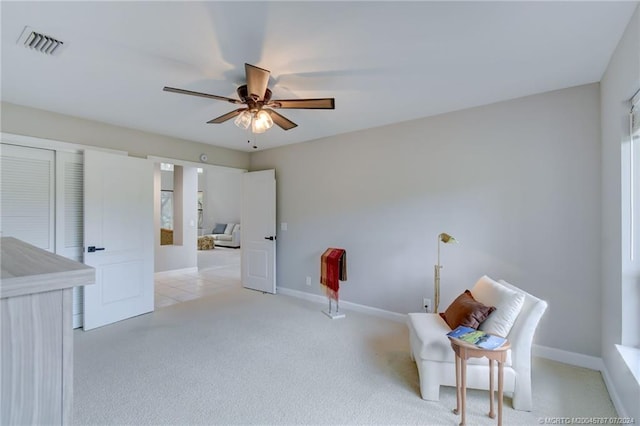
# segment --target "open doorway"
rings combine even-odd
[[[154,305],[156,310],[188,301],[211,296],[229,289],[242,287],[241,278],[240,253],[238,249],[224,248],[215,248],[214,251],[208,252],[205,258],[207,262],[214,262],[214,264],[208,264],[205,268],[187,272],[182,270],[171,271],[155,275],[155,294]]]
[[[231,286],[241,286],[241,247],[240,243],[241,229],[242,177],[246,170],[166,159],[157,159],[156,176],[157,207],[156,220],[156,244],[155,305],[156,309],[195,299],[212,295]],[[172,228],[172,242],[166,240],[167,228]]]

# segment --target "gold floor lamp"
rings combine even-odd
[[[437,264],[438,265],[434,265],[434,301],[435,313],[438,313],[438,310],[440,298],[440,270],[443,268],[440,264],[440,244],[441,242],[446,244],[459,242],[455,238],[450,235],[446,233],[442,233],[438,235]]]

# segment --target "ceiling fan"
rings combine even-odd
[[[170,87],[164,86],[164,91],[226,101],[233,104],[244,104],[245,106],[208,121],[207,123],[222,123],[236,117],[234,122],[237,126],[247,129],[251,126],[252,133],[262,133],[272,127],[274,123],[285,130],[290,130],[298,125],[274,110],[274,108],[291,109],[335,109],[335,98],[275,100],[271,99],[272,92],[268,87],[270,71],[245,63],[246,84],[242,85],[237,88],[238,99]]]

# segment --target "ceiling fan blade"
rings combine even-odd
[[[319,99],[304,99],[282,100],[272,100],[269,104],[269,106],[274,108],[295,109],[335,109],[335,98],[321,98]]]
[[[289,130],[298,126],[296,124],[275,111],[267,108],[263,108],[263,110],[268,112],[275,124],[276,124],[280,127],[285,130]]]
[[[255,100],[263,100],[268,84],[270,73],[270,71],[245,63],[245,69],[248,95],[254,97]]]
[[[215,95],[198,92],[170,87],[164,86],[163,91],[189,95],[202,97],[219,100],[225,101],[236,104],[242,104],[242,101],[236,99]]]
[[[240,108],[213,119],[207,122],[208,124],[215,123],[217,124],[222,123],[238,115],[243,111],[247,110],[247,108]]]

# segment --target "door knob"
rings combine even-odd
[[[89,246],[87,250],[90,254],[91,253],[98,251],[101,251],[106,250],[104,249],[106,248],[102,247]]]
[[[274,236],[270,236],[268,237],[264,237],[265,239],[270,240],[272,241],[276,239],[276,237]]]

